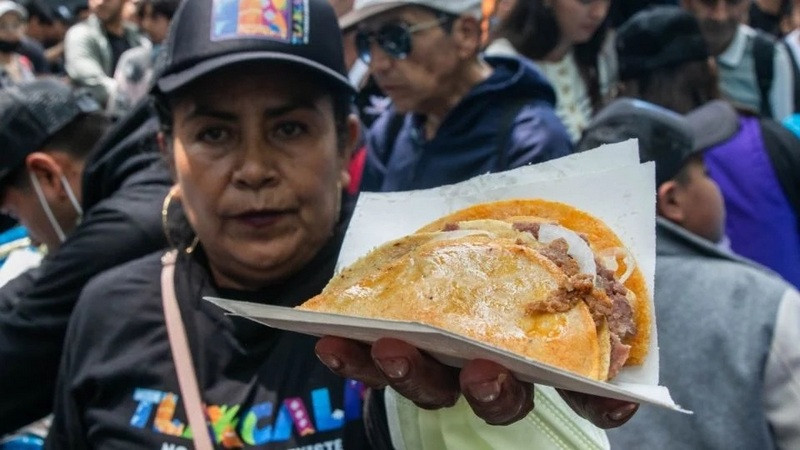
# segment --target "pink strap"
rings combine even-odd
[[[177,250],[172,250],[162,255],[162,263],[163,267],[161,275],[162,298],[167,330],[184,406],[193,434],[193,440],[196,450],[214,450],[210,437],[193,362],[184,325],[175,293],[174,284],[175,263],[177,258]]]

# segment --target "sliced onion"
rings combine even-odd
[[[633,273],[634,269],[634,260],[632,254],[628,250],[623,248],[624,256],[623,260],[626,266],[626,270],[620,278],[620,283],[625,283],[628,279]]]
[[[564,239],[568,245],[568,255],[572,257],[577,263],[581,273],[596,276],[597,272],[594,253],[590,247],[577,233],[573,231],[558,225],[542,223],[540,227],[538,235],[540,243],[548,244],[558,239]]]
[[[603,250],[601,253],[601,259],[605,267],[615,273],[619,268],[618,259],[622,258],[625,265],[625,271],[619,279],[620,283],[625,283],[632,274],[635,266],[633,256],[628,249],[621,247],[616,247]]]

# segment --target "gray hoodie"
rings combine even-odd
[[[685,408],[694,411],[694,415],[685,415],[644,405],[629,423],[608,433],[613,448],[730,449],[800,448],[800,302],[800,296],[794,288],[766,269],[730,253],[670,222],[659,218],[657,230],[657,259],[655,285],[656,318],[660,345],[660,382],[669,388],[674,399]]]

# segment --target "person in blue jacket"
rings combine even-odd
[[[573,151],[569,136],[554,112],[555,96],[553,89],[532,64],[516,58],[481,56],[481,2],[477,0],[435,0],[402,2],[379,0],[365,0],[356,3],[352,11],[341,18],[342,27],[357,27],[356,45],[361,59],[368,63],[375,81],[392,100],[392,107],[373,124],[368,137],[368,155],[361,187],[363,191],[398,191],[429,188],[459,182],[483,173],[500,171],[567,155]]]

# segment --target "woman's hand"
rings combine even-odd
[[[371,346],[347,339],[327,336],[320,339],[316,347],[316,352],[321,361],[335,373],[343,377],[358,380],[373,388],[390,387],[423,409],[437,409],[454,405],[462,393],[478,417],[493,425],[504,425],[513,423],[525,417],[533,408],[533,391],[528,384],[516,380],[509,370],[495,363],[484,360],[474,360],[467,363],[461,370],[444,365],[412,346],[402,341],[393,339],[380,339]],[[612,428],[624,424],[637,410],[638,404],[571,392],[558,390],[562,397],[577,413],[601,428]]]

